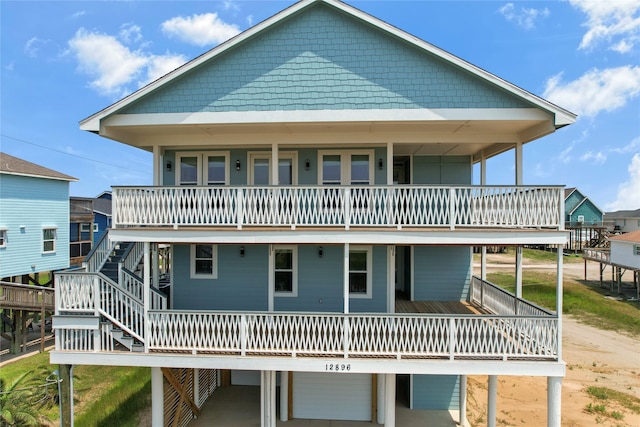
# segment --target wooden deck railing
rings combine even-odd
[[[0,308],[18,309],[25,310],[37,310],[54,311],[54,288],[46,288],[39,286],[18,284],[6,282],[0,282]]]
[[[583,249],[583,258],[586,259],[604,263],[609,265],[610,261],[610,250],[594,249]]]
[[[562,187],[502,186],[347,186],[197,187],[113,187],[113,223],[116,228],[139,226],[175,227],[184,226],[206,226],[227,227],[267,226],[302,227],[306,226],[363,227],[446,227],[453,229],[460,227],[506,227],[564,229],[564,204]]]

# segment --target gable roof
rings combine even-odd
[[[0,152],[0,174],[16,175],[50,179],[68,181],[78,181],[78,179],[62,173],[24,160],[4,153]]]
[[[623,210],[612,212],[606,212],[605,215],[607,219],[628,218],[640,218],[640,209],[635,209],[637,210]]]
[[[629,242],[640,243],[640,230],[635,230],[637,231],[630,232],[615,236],[611,237],[610,236],[608,240]]]
[[[398,39],[402,40],[421,50],[449,63],[490,84],[503,90],[508,93],[553,115],[554,119],[553,124],[556,129],[574,122],[576,117],[574,114],[457,57],[420,39],[338,0],[302,0],[286,9],[205,53],[164,76],[80,122],[81,129],[93,132],[100,132],[100,121],[125,108],[159,88],[187,73],[208,61],[228,51],[298,13],[316,4],[323,4],[343,12],[356,19],[368,24],[378,30]]]
[[[578,189],[574,187],[571,188],[565,188],[564,191],[564,196],[565,200],[574,192]]]
[[[95,198],[93,201],[93,211],[108,217],[112,216],[112,201],[107,199]]]

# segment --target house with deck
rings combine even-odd
[[[358,420],[396,426],[396,399],[402,395],[411,409],[451,411],[451,421],[465,423],[467,375],[488,375],[488,425],[495,425],[498,375],[546,376],[548,387],[548,426],[560,426],[560,396],[565,367],[562,357],[562,250],[559,254],[556,310],[543,309],[522,298],[521,283],[512,294],[486,281],[486,267],[479,276],[473,276],[473,246],[565,245],[564,187],[523,184],[523,146],[574,122],[575,115],[451,54],[338,0],[303,0],[80,122],[81,129],[153,153],[153,186],[113,186],[111,227],[86,260],[84,270],[56,275],[56,348],[51,353],[51,363],[151,366],[153,426],[188,421],[176,418],[198,416],[207,397],[214,399],[224,385],[249,384],[260,388],[260,425],[269,426],[292,419]],[[486,159],[505,153],[513,156],[514,182],[486,186]],[[480,164],[479,185],[474,185],[473,164]],[[171,403],[162,396],[177,396]]]
[[[603,222],[604,211],[600,208],[582,192],[576,188],[567,188],[564,190],[565,196],[565,224],[566,228],[569,232],[569,240],[565,249],[571,251],[581,251],[585,248],[603,247],[608,245],[607,238],[610,234]]]

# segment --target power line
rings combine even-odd
[[[50,150],[56,152],[85,160],[96,163],[118,168],[125,170],[129,170],[130,168],[106,162],[85,157],[49,147],[14,137],[4,134],[0,134],[3,138],[7,138],[16,141],[31,145]]]

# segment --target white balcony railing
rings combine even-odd
[[[611,263],[610,262],[610,250],[606,249],[607,250],[599,249],[583,249],[583,258],[586,259],[596,261],[607,264]]]
[[[347,228],[352,226],[381,227],[475,227],[520,227],[564,229],[563,187],[501,186],[352,186],[347,187],[309,186],[292,186],[288,187],[113,187],[113,227],[148,226],[228,226],[240,228],[244,226],[335,226]]]
[[[112,285],[100,274],[76,273],[58,275],[56,279],[56,315],[72,314],[106,318],[144,344],[147,352],[179,352],[245,356],[290,357],[306,356],[355,358],[364,357],[405,358],[480,359],[520,360],[527,359],[557,360],[558,348],[558,317],[542,310],[534,313],[529,310],[519,316],[500,314],[483,315],[338,313],[288,313],[152,310],[146,312],[135,296],[124,290]],[[68,324],[56,330],[57,351],[111,351],[113,344],[107,334]],[[77,316],[78,322],[82,322],[83,316]]]

